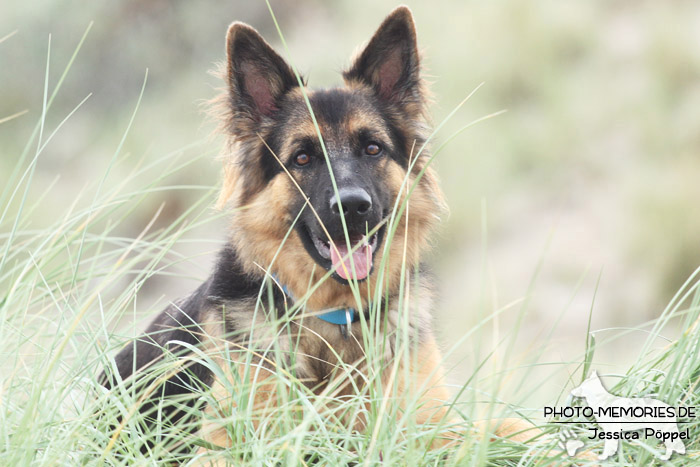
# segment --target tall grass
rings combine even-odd
[[[187,171],[202,157],[210,156],[199,143],[146,163],[120,151],[134,119],[124,123],[124,134],[102,176],[65,210],[38,222],[35,216],[44,197],[61,188],[60,180],[37,196],[32,174],[62,122],[53,131],[46,128],[47,115],[82,43],[82,39],[55,88],[50,91],[47,67],[42,114],[2,193],[0,288],[0,465],[135,465],[203,461],[214,453],[235,465],[384,465],[527,465],[566,462],[557,444],[559,429],[556,420],[542,421],[541,408],[520,408],[500,399],[497,389],[507,381],[515,360],[534,369],[552,362],[539,362],[539,351],[551,343],[544,338],[524,360],[513,343],[517,327],[497,344],[503,364],[489,389],[474,384],[496,348],[479,349],[484,358],[453,392],[460,396],[449,403],[453,417],[436,426],[420,426],[412,422],[420,408],[419,400],[387,389],[380,370],[387,364],[383,356],[390,339],[394,341],[398,360],[388,362],[399,372],[398,359],[411,359],[414,345],[403,322],[395,336],[378,334],[382,313],[377,309],[359,324],[364,329],[367,368],[364,383],[353,396],[335,397],[333,383],[320,396],[307,389],[292,371],[279,371],[264,380],[259,358],[280,361],[295,354],[277,346],[278,339],[270,339],[262,355],[223,339],[216,354],[192,347],[187,359],[173,354],[149,370],[149,378],[121,381],[109,391],[97,381],[101,370],[113,368],[113,354],[139,332],[135,325],[120,333],[113,331],[118,323],[140,321],[138,296],[148,278],[168,275],[195,260],[178,252],[186,242],[212,242],[187,236],[218,216],[208,209],[216,187],[168,185],[169,176]],[[697,385],[700,374],[700,281],[695,273],[656,320],[631,330],[607,333],[610,340],[629,332],[649,332],[648,343],[611,390],[620,395],[652,395],[670,403],[699,404]],[[138,411],[145,394],[155,390],[160,382],[196,359],[217,375],[232,399],[223,403],[206,390],[193,394],[199,403],[192,409],[184,407],[185,400],[173,401],[195,416],[172,427],[162,416],[163,406],[156,405],[148,415]],[[194,192],[196,202],[166,227],[154,228],[160,209],[137,236],[120,236],[120,226],[149,195],[165,190]],[[544,434],[526,445],[475,434],[471,424],[478,419],[513,415],[530,417],[544,428]],[[218,415],[208,422],[225,425],[233,447],[209,445],[198,433],[203,403],[216,408]],[[586,347],[579,360],[581,371],[573,377],[580,381],[597,363],[594,350],[603,343],[591,329],[580,333]],[[623,445],[618,460],[633,465],[649,465],[659,445]],[[304,313],[302,296],[283,318],[270,319],[262,332],[279,336],[289,331],[288,322]],[[674,456],[673,464],[688,465],[700,450],[700,427],[693,420],[687,456]],[[430,442],[447,430],[461,433],[461,441],[441,449],[429,449]],[[660,348],[657,343],[672,322],[681,322],[685,332]],[[243,378],[231,380],[225,378],[227,361],[246,362]],[[462,339],[475,338],[510,305],[487,316]],[[278,399],[274,407],[258,407],[251,402],[262,391],[273,391]],[[272,308],[267,287],[261,291],[256,308],[265,315]],[[128,177],[110,178],[112,167],[127,163],[134,167]],[[403,288],[418,287],[420,278],[405,270]],[[410,208],[410,203],[395,206],[396,220]],[[136,115],[147,82],[133,105]],[[341,364],[340,371],[354,372],[353,364]],[[556,362],[554,371],[566,371],[563,363]],[[589,443],[586,448],[600,450],[600,444]],[[145,415],[156,420],[155,426],[145,422]],[[460,342],[446,348],[448,356]],[[406,301],[400,305],[408,310],[413,304]],[[364,424],[362,431],[348,428]],[[522,319],[527,303],[520,306]]]

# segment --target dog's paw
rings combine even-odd
[[[584,445],[583,441],[582,441],[577,438],[575,433],[568,429],[562,429],[559,435],[560,442],[558,443],[561,449],[566,451],[569,457],[575,457],[579,449],[581,449]]]

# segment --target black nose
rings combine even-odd
[[[340,209],[339,204],[342,205],[343,215],[351,217],[364,217],[371,211],[372,205],[372,201],[370,196],[364,189],[357,187],[346,187],[338,189],[338,196],[335,195],[330,198],[330,207],[333,214],[340,215]],[[337,202],[339,198],[340,203]]]

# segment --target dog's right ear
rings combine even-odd
[[[255,127],[264,120],[273,117],[278,108],[279,99],[291,89],[299,85],[292,70],[282,57],[274,51],[255,29],[244,23],[235,22],[229,27],[226,40],[227,58],[227,81],[234,126],[233,131],[240,131],[250,127],[251,122]]]

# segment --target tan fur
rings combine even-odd
[[[358,387],[362,389],[377,369],[368,364],[381,364],[381,379],[387,401],[396,394],[400,404],[417,398],[416,424],[449,424],[447,402],[450,398],[441,368],[442,358],[431,329],[430,292],[424,284],[414,287],[411,278],[405,281],[404,309],[399,309],[399,294],[402,274],[410,276],[415,273],[445,206],[436,174],[429,165],[430,153],[424,146],[429,130],[426,102],[427,89],[421,80],[415,99],[406,101],[397,116],[409,147],[400,149],[410,155],[410,171],[387,157],[382,163],[383,181],[389,188],[397,217],[384,219],[388,227],[396,226],[396,234],[376,252],[373,272],[366,281],[357,284],[357,295],[351,288],[334,280],[321,280],[327,273],[310,257],[296,231],[292,231],[281,250],[281,244],[293,219],[288,212],[288,200],[298,194],[298,188],[290,173],[277,174],[266,186],[245,168],[243,160],[266,147],[265,136],[270,128],[263,118],[253,132],[230,132],[236,116],[225,95],[218,99],[216,107],[227,142],[223,153],[224,175],[218,206],[231,211],[231,243],[249,275],[263,277],[273,273],[279,282],[287,287],[299,308],[296,314],[280,321],[268,318],[254,303],[238,303],[226,313],[236,329],[255,329],[254,336],[244,343],[223,335],[222,318],[212,311],[205,329],[211,343],[207,351],[226,372],[226,381],[215,381],[212,395],[216,402],[208,407],[202,436],[217,446],[230,446],[225,424],[236,396],[226,388],[247,377],[247,384],[254,388],[252,410],[256,415],[255,423],[273,414],[278,403],[277,384],[270,375],[289,370],[271,356],[273,347],[283,355],[293,351],[296,357],[295,370],[306,378],[300,381],[316,394],[336,398],[352,393]],[[388,303],[387,320],[369,324],[373,336],[388,336],[392,343],[378,362],[368,362],[362,344],[364,338],[359,323],[352,324],[350,339],[343,339],[336,326],[314,318],[314,314],[333,308],[350,307],[363,311],[368,307],[367,298],[380,286]],[[383,140],[390,140],[382,119],[373,113],[359,110],[347,117],[339,128],[318,121],[319,129],[325,141],[333,141],[338,132],[349,134],[364,128],[379,132]],[[304,136],[317,138],[317,130],[307,109],[300,104],[294,127],[285,137],[278,157],[283,164],[292,152],[291,140]],[[521,441],[532,437],[533,426],[520,420],[508,419],[498,423],[494,433]],[[411,346],[407,355],[395,355],[397,335],[406,329]],[[457,441],[465,434],[445,432],[445,436],[432,442],[434,447]],[[368,84],[355,79],[346,79],[346,88],[370,93]],[[304,102],[302,88],[291,90],[289,98]],[[364,419],[354,419],[354,430],[365,430]],[[411,15],[405,7],[391,14]],[[313,97],[313,90],[304,88],[304,92]],[[252,364],[247,366],[245,360],[252,356]]]
[[[226,430],[234,407],[235,394],[228,389],[242,380],[252,395],[250,411],[253,415],[251,421],[255,427],[267,417],[274,417],[278,408],[279,379],[275,373],[288,371],[282,363],[275,361],[272,350],[275,345],[280,354],[294,350],[297,360],[297,370],[303,373],[314,374],[311,363],[320,355],[325,355],[327,368],[323,375],[316,374],[313,379],[313,392],[332,401],[352,393],[354,385],[361,387],[372,378],[361,343],[362,335],[359,325],[352,327],[352,336],[347,340],[339,339],[336,326],[316,319],[301,317],[288,323],[293,333],[280,333],[280,323],[271,323],[261,312],[254,317],[254,304],[248,303],[228,311],[228,316],[238,321],[234,325],[255,329],[255,339],[245,347],[221,336],[221,326],[215,323],[222,319],[213,311],[203,331],[208,335],[210,344],[207,352],[227,374],[226,382],[216,381],[212,389],[212,397],[216,402],[207,407],[201,434],[203,439],[216,446],[224,448],[232,446]],[[430,333],[421,337],[417,347],[405,355],[386,354],[381,360],[384,364],[381,377],[385,399],[390,400],[397,399],[401,410],[408,401],[417,407],[414,422],[420,424],[442,424],[446,427],[443,433],[432,441],[431,446],[437,448],[449,443],[459,443],[465,433],[448,429],[453,422],[454,415],[448,416],[448,402],[451,397],[442,372],[442,357],[433,335]],[[413,326],[409,339],[414,339],[417,327],[424,331],[429,325],[430,317],[426,311],[429,304],[429,294],[427,288],[419,287],[419,291],[409,292],[412,305],[406,310],[407,316],[401,316],[401,311],[390,307],[386,328],[381,328],[380,333],[395,337],[400,328],[410,322]],[[541,432],[527,421],[510,418],[476,423],[475,427],[482,433],[490,432],[499,437],[505,437],[517,442],[525,442]],[[203,461],[217,463],[217,453],[202,449]],[[354,430],[365,431],[366,425],[362,415],[354,417]],[[324,348],[333,350],[343,361],[326,352],[322,352]],[[246,359],[252,355],[252,363],[247,366]],[[230,371],[238,372],[236,379]]]
[[[245,205],[232,204],[232,239],[245,264],[249,266],[249,273],[258,275],[272,266],[281,282],[286,285],[294,297],[304,297],[310,284],[318,283],[325,273],[306,252],[296,232],[290,235],[284,248],[284,254],[273,261],[280,248],[280,240],[287,234],[287,227],[293,219],[287,214],[287,201],[297,189],[290,179],[291,175],[282,174],[273,179],[271,184],[251,197]],[[400,206],[409,190],[413,188],[408,207],[400,219],[396,219],[399,225],[389,252],[389,268],[384,273],[390,289],[396,289],[399,283],[405,248],[409,268],[417,264],[421,255],[428,246],[430,236],[444,207],[443,197],[438,186],[436,174],[429,166],[414,189],[419,169],[414,170],[405,184],[406,173],[392,160],[386,162],[388,169],[387,185],[391,187],[395,198],[401,196]],[[328,279],[307,299],[306,306],[312,310],[321,310],[335,307],[358,306],[350,288]],[[243,195],[240,179],[244,176],[239,165],[228,163],[225,167],[225,181],[220,200],[240,200]],[[366,297],[368,286],[373,291],[380,271],[376,268],[369,280],[359,285],[360,296]],[[309,116],[307,121],[299,122],[298,135],[307,135],[312,127]],[[379,264],[386,253],[383,248],[376,256],[375,263]],[[322,134],[332,130],[321,127]],[[410,234],[406,235],[408,221]],[[415,147],[414,152],[418,152],[421,148]],[[416,164],[423,169],[425,164]]]

